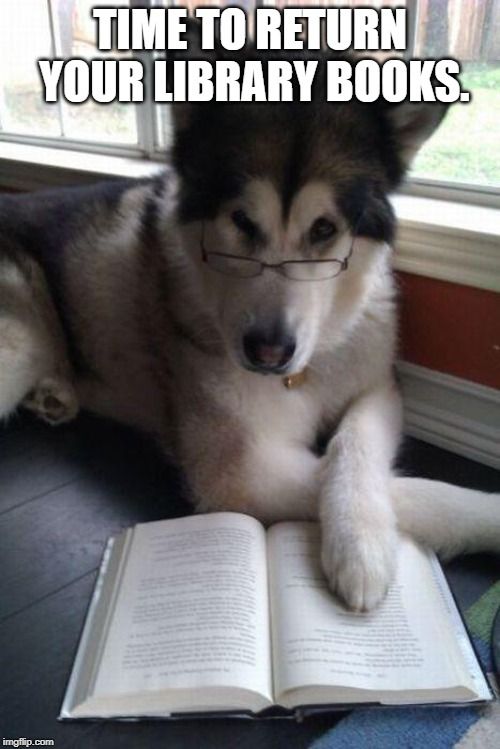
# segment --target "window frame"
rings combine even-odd
[[[483,185],[425,178],[415,176],[410,174],[399,190],[402,194],[444,201],[495,208],[500,208],[500,189],[492,186]]]
[[[17,132],[2,128],[1,116],[3,111],[0,105],[0,141],[52,148],[86,152],[94,154],[115,155],[119,157],[146,158],[153,161],[161,159],[162,151],[157,144],[158,110],[149,96],[143,103],[127,105],[134,108],[137,142],[128,144],[116,143],[110,141],[88,140],[68,137],[64,132],[64,107],[60,99],[57,101],[59,123],[61,134],[56,136],[42,136]],[[56,41],[57,37],[57,23],[54,16],[53,7],[54,0],[45,0],[51,38],[51,57],[57,57],[59,52]],[[153,7],[157,4],[157,0],[129,0],[130,7]],[[144,52],[137,52],[134,57],[142,62],[146,70],[151,66],[151,56]]]

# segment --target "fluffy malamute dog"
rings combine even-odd
[[[185,471],[197,510],[241,510],[268,522],[319,517],[322,528],[322,562],[332,588],[354,609],[370,609],[382,599],[395,568],[397,532],[406,532],[446,554],[483,549],[500,550],[500,498],[425,480],[395,477],[390,470],[401,432],[401,406],[393,375],[397,323],[390,260],[395,221],[387,195],[400,183],[414,154],[443,118],[444,108],[438,104],[327,104],[322,100],[320,77],[312,104],[232,104],[174,105],[175,135],[169,168],[153,179],[115,181],[92,187],[1,198],[0,205],[0,416],[6,416],[22,403],[53,424],[73,417],[80,406],[154,433]]]

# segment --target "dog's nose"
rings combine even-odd
[[[282,370],[291,360],[294,354],[296,347],[296,342],[293,337],[285,334],[267,333],[262,330],[256,329],[248,332],[243,339],[243,346],[246,358],[252,366],[263,371],[271,372]]]

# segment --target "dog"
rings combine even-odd
[[[445,555],[482,550],[500,551],[500,498],[436,482],[396,476],[391,468],[402,431],[401,403],[393,372],[397,341],[396,293],[390,265],[396,223],[388,196],[401,183],[416,152],[444,118],[444,104],[326,103],[321,97],[321,74],[311,103],[173,105],[174,142],[165,170],[149,179],[111,181],[94,186],[0,198],[0,417],[7,417],[21,404],[52,424],[73,418],[81,407],[149,432],[184,470],[196,510],[247,512],[267,524],[282,520],[320,519],[322,565],[332,590],[353,610],[370,610],[382,600],[395,572],[398,534],[405,533]]]

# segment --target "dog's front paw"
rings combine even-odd
[[[379,528],[364,532],[357,537],[339,538],[338,534],[323,531],[321,557],[323,569],[333,592],[338,595],[349,608],[355,611],[370,611],[382,601],[395,574],[397,555],[397,532],[391,525],[383,529]]]

